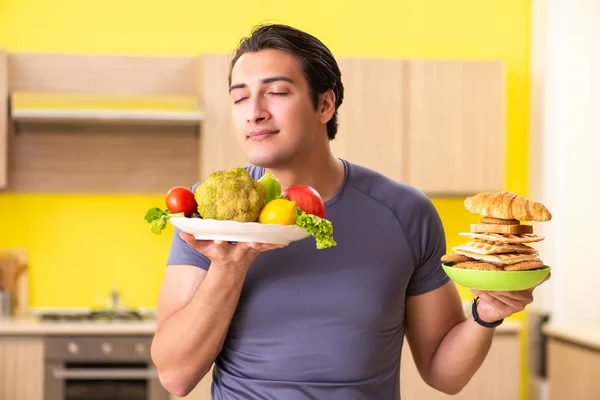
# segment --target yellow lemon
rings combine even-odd
[[[258,222],[264,224],[272,224],[291,225],[295,223],[297,215],[296,204],[294,201],[290,201],[286,199],[274,199],[267,203],[262,209],[259,215]]]

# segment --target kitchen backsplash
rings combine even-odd
[[[118,289],[122,294],[123,303],[133,307],[142,306],[155,307],[173,229],[169,227],[159,235],[152,234],[144,218],[145,213],[149,207],[162,206],[164,195],[114,195],[55,195],[1,194],[0,199],[4,229],[0,230],[0,247],[19,247],[27,250],[28,255],[30,290],[30,307],[93,307],[103,304],[111,290]]]

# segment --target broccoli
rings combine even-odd
[[[253,222],[257,220],[260,212],[266,201],[266,188],[257,181],[253,180],[248,171],[243,168],[234,168],[227,170],[214,172],[195,189],[195,198],[198,204],[198,211],[201,217],[206,219],[227,220],[242,222]]]

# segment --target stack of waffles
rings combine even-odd
[[[478,194],[465,200],[465,208],[470,212],[480,214],[482,217],[479,224],[472,224],[469,232],[459,232],[460,236],[467,237],[473,240],[452,248],[453,252],[442,256],[441,261],[448,263],[453,263],[453,267],[458,268],[497,271],[522,271],[542,268],[544,264],[540,258],[538,252],[531,244],[542,241],[545,237],[534,234],[532,225],[522,224],[521,221],[547,221],[551,219],[551,213],[540,203],[534,202],[512,193],[507,192],[493,193],[486,192]]]

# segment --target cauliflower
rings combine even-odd
[[[253,222],[257,220],[260,212],[266,201],[266,188],[257,181],[253,180],[247,170],[243,168],[234,168],[227,170],[214,172],[195,189],[195,198],[198,204],[198,212],[203,219],[230,220],[241,222]]]

